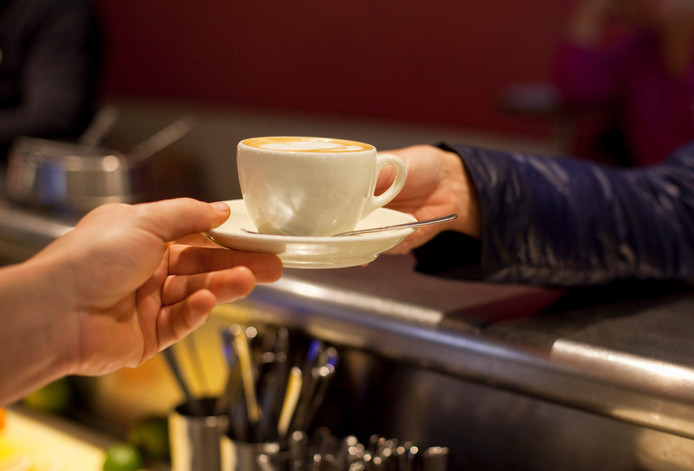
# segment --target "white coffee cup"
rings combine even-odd
[[[249,214],[260,233],[306,236],[329,236],[354,229],[361,219],[389,202],[401,191],[406,179],[406,166],[400,158],[389,154],[378,154],[375,147],[369,144],[339,139],[308,137],[277,136],[244,139],[237,146],[237,163],[239,180],[244,201]],[[390,187],[377,197],[374,192],[379,172],[386,165],[394,166],[397,175]]]

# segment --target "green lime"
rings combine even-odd
[[[31,409],[41,412],[58,414],[66,412],[70,405],[72,397],[72,389],[67,378],[62,378],[51,383],[29,394],[22,400],[22,404]]]
[[[138,471],[143,467],[144,463],[143,457],[138,449],[132,445],[123,443],[112,446],[107,450],[105,460],[102,469],[104,471]]]
[[[168,423],[166,417],[150,417],[142,420],[130,428],[127,434],[127,442],[138,448],[147,457],[153,459],[160,459],[164,460],[169,458],[169,444]]]

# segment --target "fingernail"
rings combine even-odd
[[[214,203],[210,203],[210,204],[213,208],[219,212],[225,213],[229,211],[229,207],[226,203],[222,202],[212,202]]]

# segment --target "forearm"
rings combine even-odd
[[[694,170],[687,159],[675,159],[666,165],[635,171],[625,171],[598,166],[581,161],[509,154],[460,146],[455,148],[464,161],[478,190],[482,220],[481,265],[490,280],[566,285],[597,284],[623,278],[655,279],[694,278],[694,245],[690,236],[694,231]]]
[[[36,262],[30,261],[23,264],[10,266],[0,269],[0,298],[2,302],[0,309],[0,343],[2,350],[0,357],[0,405],[12,402],[47,383],[68,373],[68,360],[65,354],[67,350],[63,347],[64,333],[70,320],[60,300],[61,296],[56,281],[62,274],[51,273],[48,267]]]

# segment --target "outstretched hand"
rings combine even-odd
[[[0,270],[0,294],[9,309],[0,314],[0,336],[5,350],[5,361],[0,361],[0,383],[27,362],[35,368],[35,378],[26,378],[26,388],[32,388],[66,374],[96,375],[113,371],[124,366],[137,366],[160,350],[183,338],[205,322],[215,304],[236,300],[249,294],[257,282],[270,282],[278,279],[282,271],[281,263],[275,255],[238,252],[221,248],[206,241],[199,233],[222,224],[229,216],[229,208],[223,203],[210,204],[190,199],[177,199],[137,205],[112,204],[100,207],[89,213],[68,233],[51,244],[25,263]],[[50,371],[38,372],[40,365],[52,367]],[[5,392],[0,386],[0,404]],[[25,344],[30,337],[32,345]]]
[[[432,218],[454,213],[458,215],[457,219],[449,222],[420,228],[404,242],[388,252],[391,253],[405,253],[427,242],[442,231],[451,230],[462,232],[475,237],[480,237],[480,225],[479,206],[475,190],[470,182],[461,160],[456,154],[431,146],[415,146],[387,152],[398,156],[406,163],[408,176],[404,187],[400,193],[387,207],[412,215],[418,220]],[[393,178],[393,173],[386,166],[380,175],[377,186],[376,194],[386,188]]]

